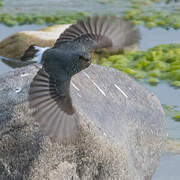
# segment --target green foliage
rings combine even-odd
[[[86,16],[86,13],[82,12],[72,14],[68,14],[62,13],[57,12],[56,14],[52,15],[47,15],[29,14],[24,14],[22,13],[15,16],[7,13],[0,14],[0,22],[7,25],[8,26],[13,26],[17,24],[19,25],[30,24],[65,24],[74,23],[78,20],[76,19],[80,19]]]
[[[163,104],[164,105],[162,105],[166,115],[167,116],[172,118],[176,121],[180,121],[180,111],[176,110],[176,106],[171,106]]]
[[[173,12],[152,10],[153,11],[148,10],[144,8],[133,8],[125,12],[125,14],[124,18],[127,20],[131,20],[137,25],[139,25],[144,24],[147,28],[151,28],[159,26],[165,28],[169,28],[171,27],[175,29],[179,29],[180,27],[180,13],[178,12]]]
[[[116,13],[117,16],[122,15],[121,13],[125,11],[124,16],[123,16],[125,19],[133,21],[136,25],[144,25],[149,28],[157,27],[170,28],[179,29],[180,27],[180,11],[178,10],[178,5],[170,10],[168,10],[168,6],[162,10],[159,10],[158,5],[159,7],[159,2],[164,1],[162,0],[128,0],[126,1],[122,1],[122,10],[118,14]],[[29,24],[61,24],[72,23],[76,22],[76,20],[85,16],[87,14],[83,12],[77,13],[72,14],[72,13],[57,12],[57,13],[51,15],[41,14],[17,14],[13,15],[8,13],[1,13],[0,16],[0,23],[2,23],[8,26]],[[112,4],[116,4],[116,0],[98,0],[96,1],[103,5]],[[0,0],[0,6],[3,6],[3,2],[4,1]],[[174,10],[175,8],[177,9],[175,12]]]
[[[179,114],[178,114],[174,116],[173,115],[173,119],[176,121],[179,121],[180,123],[180,111]]]
[[[106,57],[101,58],[97,61],[96,62],[101,65],[115,68],[135,77],[135,78],[140,79],[146,79],[148,83],[154,85],[158,84],[159,80],[165,80],[170,83],[169,84],[178,88],[180,88],[180,44],[167,44],[163,45],[160,45],[145,51],[125,52],[122,54],[111,55]]]
[[[3,5],[3,1],[1,0],[0,1],[0,7],[4,6]]]
[[[150,77],[147,82],[152,85],[154,86],[158,84],[159,82],[160,81],[156,78],[152,77]]]

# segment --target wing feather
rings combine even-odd
[[[30,108],[35,109],[33,115],[36,121],[38,122],[40,126],[40,130],[46,135],[50,137],[54,140],[66,143],[69,143],[76,140],[79,132],[79,117],[72,104],[70,96],[66,96],[59,94],[57,88],[56,90],[57,83],[56,85],[56,81],[51,80],[51,79],[47,73],[42,69],[40,69],[37,74],[34,78],[30,86],[29,95],[29,102]]]

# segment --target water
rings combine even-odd
[[[23,12],[21,13],[33,12],[37,13],[37,11],[41,13],[53,13],[57,11],[76,12],[80,11],[82,12],[83,11],[91,13],[101,13],[114,12],[114,9],[117,13],[122,12],[122,7],[124,8],[123,9],[129,5],[129,1],[125,2],[112,0],[109,4],[107,0],[85,0],[87,1],[81,0],[50,0],[52,1],[46,0],[39,0],[37,4],[37,0],[26,1],[22,0],[4,0],[4,6],[2,9],[3,12],[9,12],[16,13]],[[102,2],[107,2],[105,3]]]
[[[127,1],[121,0],[85,0],[87,1],[81,0],[38,0],[40,1],[34,0],[29,1],[27,0],[2,0],[4,1],[4,5],[2,9],[1,8],[1,12],[22,13],[28,13],[26,12],[35,13],[42,13],[46,14],[53,13],[57,11],[66,12],[83,12],[81,11],[87,12],[91,14],[99,14],[106,13],[120,14],[130,7],[131,5],[131,1],[133,0],[125,0]],[[161,0],[161,2],[159,3],[154,4],[149,1],[146,3],[151,3],[152,7],[157,9],[160,10],[168,9],[170,11],[179,11],[180,3],[180,2],[176,3],[165,4],[166,0]],[[140,3],[140,1],[144,3],[144,0],[138,0]]]
[[[46,26],[44,25],[29,25],[17,26],[9,27],[2,24],[0,24],[0,41],[13,34],[20,31],[33,30],[41,29],[42,28]]]
[[[150,29],[144,28],[140,28],[141,32],[142,38],[140,45],[140,49],[145,50],[149,48],[153,47],[157,45],[164,44],[176,43],[180,43],[180,30],[176,30],[172,29],[168,30],[158,27],[156,28]]]
[[[153,175],[153,180],[179,180],[180,178],[179,166],[180,164],[180,155],[167,155],[162,157],[158,168],[154,176]]]
[[[26,1],[22,0],[4,0],[4,6],[1,10],[1,12],[9,12],[16,13],[22,12],[26,13],[31,12],[49,13],[47,14],[53,13],[57,11],[63,11],[70,12],[85,11],[91,13],[99,14],[106,13],[110,13],[121,14],[125,9],[129,8],[130,4],[129,1],[105,0],[50,0],[39,0],[37,3],[37,0]],[[145,50],[149,48],[153,47],[157,45],[171,43],[180,43],[180,30],[175,30],[171,29],[168,31],[164,29],[160,28],[155,28],[151,30],[143,27],[140,27],[142,38],[140,45],[140,49]],[[153,180],[179,180],[180,178],[179,166],[180,162],[180,155],[171,155],[173,154],[163,156],[158,167],[157,171],[153,177]],[[158,86],[154,87],[145,83],[141,84],[154,93],[160,100],[162,104],[177,106],[180,111],[180,90],[169,86],[166,82],[161,82]],[[0,40],[4,39],[10,35],[19,31],[40,29],[45,26],[33,25],[15,26],[10,28],[0,24]],[[167,118],[167,128],[169,137],[174,138],[180,138],[180,123],[175,121],[170,118]],[[12,69],[0,61],[0,74],[7,72]],[[174,3],[165,6],[166,9],[170,9],[172,11],[179,8],[180,2],[178,4]],[[165,4],[161,2],[161,6],[157,6],[163,9]]]
[[[173,106],[176,106],[178,111],[180,111],[180,90],[169,86],[167,83],[163,82],[161,82],[157,87],[153,86],[148,85],[150,84],[145,84],[144,82],[143,86],[144,86],[155,94],[159,99],[161,103],[161,104],[165,104]],[[172,118],[168,117],[167,118],[167,124],[168,136],[171,138],[176,138],[180,139],[180,123],[173,120]]]

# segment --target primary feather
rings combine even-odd
[[[74,109],[72,105],[71,98],[70,96],[66,96],[59,93],[57,88],[56,87],[56,83],[52,81],[48,74],[42,69],[40,69],[37,74],[34,78],[33,81],[30,86],[29,97],[30,104],[30,108],[34,108],[35,110],[34,114],[33,114],[35,118],[40,125],[40,127],[43,131],[44,134],[47,135],[52,138],[55,138],[62,142],[67,141],[71,141],[76,139],[78,132],[79,124],[78,120],[79,122],[78,116]]]

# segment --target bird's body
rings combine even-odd
[[[96,16],[85,20],[78,21],[77,24],[72,25],[62,33],[52,48],[41,49],[33,45],[28,48],[22,58],[22,60],[31,59],[35,56],[42,65],[42,67],[34,78],[30,86],[29,97],[30,107],[36,109],[34,116],[39,123],[40,127],[44,134],[64,142],[68,142],[77,139],[80,125],[79,122],[79,116],[76,110],[73,106],[70,91],[70,85],[71,77],[82,70],[88,67],[91,63],[91,53],[97,49],[107,48],[110,51],[115,51],[120,50],[135,43],[138,43],[139,39],[139,33],[137,29],[135,29],[132,23],[123,20],[119,18],[111,17],[100,17]]]

